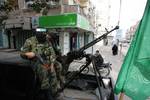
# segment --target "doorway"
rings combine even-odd
[[[71,33],[70,36],[70,51],[76,50],[77,48],[77,33],[75,32],[76,33]]]

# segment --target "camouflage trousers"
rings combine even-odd
[[[54,68],[55,66],[56,75],[58,80],[60,84],[60,88],[62,84],[64,84],[65,79],[64,78],[64,74],[63,76],[62,69],[63,71],[61,63],[57,61],[55,61]]]
[[[55,94],[60,87],[61,85],[61,81],[62,83],[63,78],[61,74],[62,67],[60,63],[56,61],[54,64],[54,70],[55,68],[54,72],[51,72],[45,69],[40,62],[36,61],[38,62],[35,63],[33,68],[36,74],[36,75],[38,78],[40,82],[40,86],[42,86],[39,88],[44,89],[51,89],[53,95],[54,94]]]

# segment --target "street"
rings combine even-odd
[[[119,48],[118,55],[112,55],[112,47],[110,46],[100,46],[99,49],[101,54],[104,58],[105,63],[106,62],[110,62],[112,64],[111,68],[112,67],[111,75],[114,80],[114,84],[117,80],[117,77],[121,68],[121,66],[123,62],[123,61],[128,49],[127,47],[123,47],[121,51],[120,50]],[[124,100],[132,100],[130,99],[126,96],[124,96]],[[119,95],[118,96],[119,98]]]
[[[111,65],[112,68],[111,75],[112,79],[113,77],[114,85],[117,80],[118,75],[121,68],[121,66],[123,62],[123,61],[128,49],[128,47],[123,47],[121,51],[120,50],[119,48],[118,55],[112,55],[112,47],[110,45],[106,46],[102,46],[96,45],[96,47],[100,52],[103,58],[104,58],[104,62],[109,62],[113,65]],[[73,61],[75,62],[71,63],[70,68],[70,70],[75,70],[79,69],[79,65],[80,67],[82,63],[82,61]],[[130,97],[124,96],[124,100],[132,100],[128,98]],[[118,97],[119,99],[119,94]]]

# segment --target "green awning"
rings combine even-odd
[[[72,13],[68,13],[66,14],[57,15],[49,16],[43,16],[39,17],[39,27],[50,28],[80,28],[86,30],[88,30],[89,32],[90,26],[90,25],[87,19],[82,16],[78,14]]]

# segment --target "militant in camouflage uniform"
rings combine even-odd
[[[25,57],[32,58],[31,60],[31,64],[34,64],[33,69],[35,72],[40,81],[41,85],[41,90],[51,89],[52,91],[53,96],[57,91],[59,87],[58,86],[59,83],[58,80],[60,74],[61,70],[59,63],[57,63],[55,59],[56,59],[56,56],[54,50],[51,45],[44,40],[47,37],[42,38],[42,36],[40,36],[41,41],[39,44],[38,36],[33,36],[35,37],[32,37],[26,40],[25,44],[24,45],[21,49],[21,55],[24,59]],[[44,67],[40,62],[40,61],[32,57],[28,57],[28,52],[30,53],[31,52],[36,55],[37,54],[41,56],[44,61],[48,66],[49,67]],[[55,75],[58,73],[59,75]],[[52,66],[57,65],[54,67]]]

